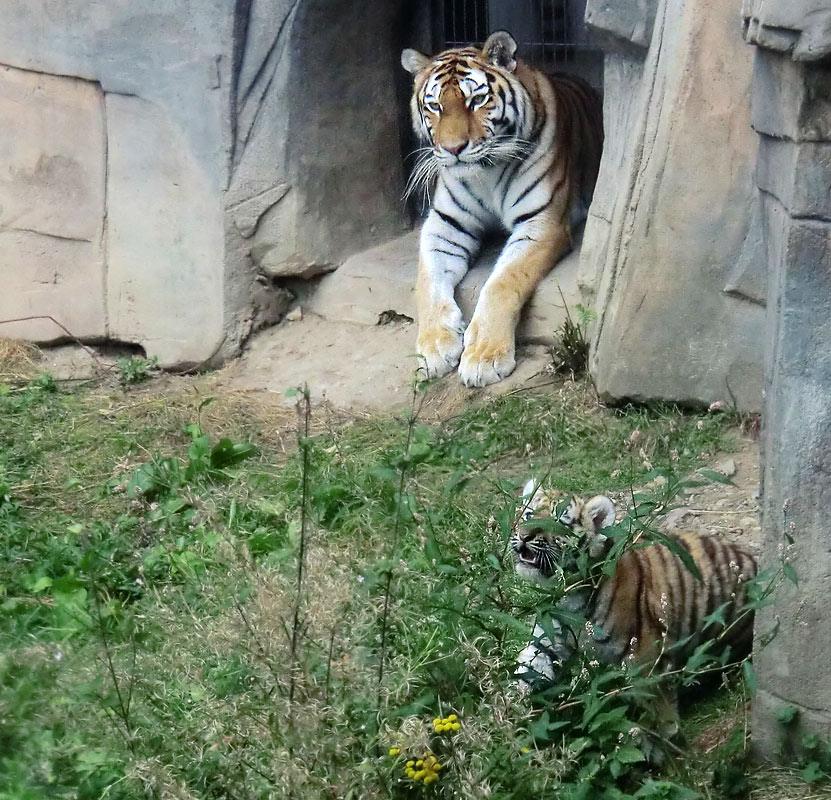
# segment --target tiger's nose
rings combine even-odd
[[[468,143],[467,141],[458,141],[458,142],[442,145],[445,150],[453,155],[459,155],[460,152],[465,149]]]

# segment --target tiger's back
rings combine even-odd
[[[578,580],[562,600],[566,610],[579,613],[587,620],[588,644],[605,662],[612,663],[630,659],[664,668],[681,667],[696,647],[705,642],[714,643],[713,656],[729,647],[732,658],[747,655],[752,644],[753,614],[747,603],[746,582],[757,574],[756,558],[742,547],[705,533],[687,531],[670,534],[676,551],[663,544],[627,547],[608,576],[602,571],[614,542],[603,530],[615,525],[616,508],[610,499],[599,495],[587,501],[575,496],[561,514],[558,508],[563,492],[542,489],[531,480],[524,489],[525,502],[514,525],[510,544],[515,556],[517,573],[526,579],[544,582],[561,570],[566,576],[578,568],[580,552],[589,557],[591,580]],[[554,674],[553,663],[546,662],[545,655],[557,662],[569,657],[572,647],[565,636],[556,642],[540,640],[541,629],[534,632],[539,642],[528,645],[520,659],[520,674],[526,667],[550,679]],[[558,521],[577,533],[577,542],[538,520],[559,514]],[[700,573],[700,581],[676,552],[687,552]]]
[[[700,582],[677,555],[664,545],[655,544],[625,552],[618,562],[615,572],[598,586],[584,612],[594,627],[594,637],[608,660],[620,660],[631,654],[638,661],[644,663],[663,658],[674,666],[682,665],[695,647],[705,641],[716,641],[719,651],[728,645],[733,655],[747,655],[752,643],[753,616],[746,608],[746,581],[756,575],[757,567],[755,559],[750,553],[724,540],[705,534],[685,532],[670,535],[672,539],[689,553],[701,573]],[[724,623],[705,623],[718,609],[722,609]]]
[[[572,211],[571,225],[578,224],[584,219],[591,201],[597,179],[603,144],[603,113],[601,99],[593,87],[579,77],[558,73],[547,76],[554,90],[556,116],[560,123],[557,129],[556,147],[565,163],[565,173],[568,177],[568,190]]]

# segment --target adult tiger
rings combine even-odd
[[[574,77],[550,77],[516,59],[517,44],[508,32],[493,32],[480,51],[475,46],[448,50],[431,59],[412,49],[403,50],[401,63],[415,78],[411,107],[415,135],[427,143],[426,154],[414,172],[414,183],[436,181],[433,203],[421,232],[416,298],[419,327],[417,345],[422,371],[430,378],[444,375],[457,366],[463,384],[482,387],[506,377],[515,367],[515,329],[522,306],[548,271],[571,247],[570,225],[584,218],[594,188],[602,146],[602,110],[598,96],[588,84]],[[466,329],[453,293],[478,251],[484,234],[500,228],[510,235],[479,297],[474,314]]]
[[[638,663],[663,669],[680,667],[698,645],[713,640],[722,652],[729,646],[731,656],[743,657],[751,650],[754,614],[747,606],[746,582],[757,574],[756,558],[738,545],[699,532],[673,532],[668,536],[689,553],[702,576],[700,582],[673,552],[661,543],[625,550],[611,575],[600,575],[596,583],[566,594],[566,607],[587,619],[585,645],[605,662],[618,663],[630,656]],[[564,492],[541,489],[535,480],[525,486],[526,499],[512,533],[510,542],[519,576],[542,582],[559,571],[572,572],[582,551],[594,565],[602,564],[612,543],[603,530],[615,524],[615,506],[609,498],[599,495],[586,501],[576,496],[557,517]],[[561,635],[552,643],[537,625],[532,642],[520,653],[517,677],[528,684],[556,678],[556,665],[572,655],[575,636]],[[551,524],[537,522],[552,517],[579,534],[577,539],[559,536]],[[670,719],[674,713],[672,696],[661,715]],[[552,620],[555,632],[564,633],[557,620]],[[710,621],[719,609],[722,622]]]

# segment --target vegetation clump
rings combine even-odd
[[[517,581],[506,550],[516,508],[515,488],[532,473],[568,491],[632,491],[660,474],[666,481],[629,501],[642,532],[653,527],[706,455],[730,447],[727,415],[689,415],[669,407],[603,410],[586,384],[564,383],[550,394],[520,393],[487,401],[447,420],[423,420],[421,391],[404,417],[375,415],[342,420],[315,410],[306,391],[297,392],[297,417],[271,418],[231,397],[188,395],[114,403],[101,387],[70,389],[42,380],[0,386],[0,565],[0,799],[85,798],[410,798],[425,793],[444,798],[660,798],[668,800],[714,797],[713,781],[757,784],[744,767],[746,703],[753,671],[727,671],[726,689],[681,725],[690,742],[709,724],[727,726],[724,741],[707,753],[666,743],[662,772],[647,765],[648,698],[661,677],[623,665],[602,665],[575,658],[556,684],[525,695],[513,679],[515,661],[536,619],[552,619],[557,595]],[[702,652],[699,663],[675,679],[692,681],[712,663]]]

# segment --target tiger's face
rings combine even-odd
[[[516,572],[520,577],[534,581],[543,581],[553,576],[557,570],[567,568],[564,559],[571,550],[571,537],[566,529],[560,525],[563,515],[571,504],[569,494],[560,490],[543,489],[530,480],[523,491],[524,498],[511,531],[510,546],[514,556]]]
[[[474,47],[447,50],[432,59],[414,50],[403,50],[402,65],[416,77],[411,107],[414,128],[418,136],[431,144],[433,158],[442,165],[489,163],[514,157],[519,153],[518,123],[530,101],[524,88],[514,75],[517,63],[514,57],[516,43],[507,32],[497,32],[488,39],[481,51]]]

